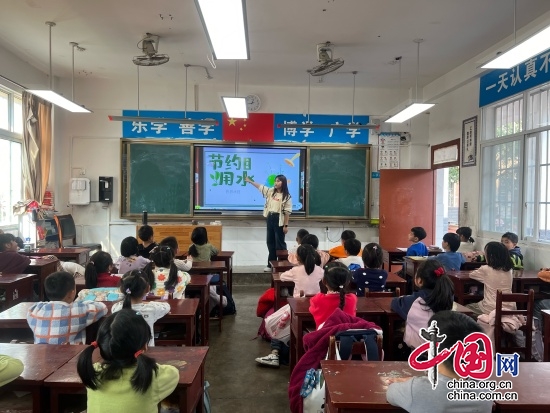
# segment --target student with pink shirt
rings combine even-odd
[[[319,283],[322,279],[324,274],[323,269],[317,264],[320,263],[320,258],[316,250],[311,245],[303,244],[298,247],[297,251],[298,265],[287,271],[281,274],[280,279],[283,281],[293,281],[295,284],[294,293],[294,297],[300,297],[300,291],[303,291],[305,295],[312,295],[319,292]]]

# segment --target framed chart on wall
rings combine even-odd
[[[474,116],[463,121],[462,130],[462,167],[475,166],[477,158],[477,116]]]

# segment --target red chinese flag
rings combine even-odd
[[[223,127],[222,132],[224,141],[241,142],[274,142],[274,114],[270,113],[249,113],[247,119],[236,119],[228,118],[226,113],[222,113],[222,117]]]

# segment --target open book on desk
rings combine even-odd
[[[406,252],[408,248],[398,247],[396,249],[403,252]]]

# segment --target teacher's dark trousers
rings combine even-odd
[[[267,234],[266,241],[269,253],[268,260],[268,266],[270,266],[269,261],[277,260],[276,251],[279,250],[286,250],[287,248],[285,241],[285,235],[283,231],[283,226],[279,226],[279,213],[268,213],[267,220]]]

